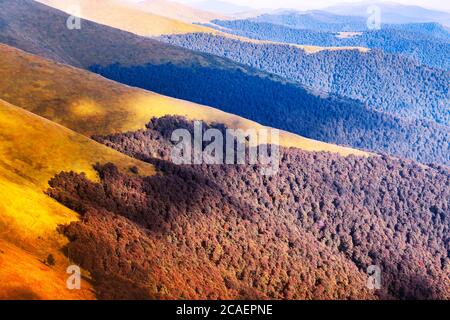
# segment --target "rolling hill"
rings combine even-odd
[[[194,130],[192,122],[180,117],[153,119],[143,130],[95,138],[100,142],[127,154],[155,165],[163,175],[148,177],[126,177],[113,165],[95,166],[102,178],[100,183],[93,183],[76,174],[62,173],[51,180],[49,195],[72,208],[78,208],[83,220],[61,228],[71,241],[69,247],[77,262],[92,273],[100,299],[399,299],[449,299],[447,241],[449,229],[448,205],[450,172],[446,166],[425,166],[409,161],[388,157],[344,157],[334,154],[281,148],[280,169],[270,177],[261,175],[257,165],[174,165],[170,160],[170,133],[175,129]],[[383,270],[381,290],[367,291],[364,274],[370,265],[377,265]],[[224,130],[223,126],[219,124],[208,127]]]
[[[312,139],[378,153],[385,153],[400,157],[412,159],[425,163],[435,163],[450,164],[449,141],[450,130],[447,126],[438,124],[433,121],[409,117],[404,119],[386,112],[375,110],[355,100],[347,99],[331,94],[311,92],[294,83],[248,75],[243,73],[211,68],[179,68],[170,64],[154,66],[150,65],[124,67],[117,64],[105,67],[95,65],[90,69],[104,76],[129,85],[159,92],[171,96],[215,107],[221,110],[247,118],[267,126],[278,128]]]
[[[110,0],[101,3],[89,1],[67,0],[37,0],[37,1],[67,13],[70,13],[70,9],[78,5],[82,14],[82,18],[125,31],[131,32],[144,37],[154,37],[171,34],[183,34],[195,32],[199,32],[211,34],[218,34],[232,38],[242,38],[237,36],[216,30],[217,26],[213,28],[208,27],[209,22],[213,20],[226,20],[231,18],[199,10],[177,3],[161,0],[152,0],[136,2],[128,2],[125,0]],[[316,46],[313,50],[325,50],[328,48]],[[244,40],[251,41],[251,39],[245,39]]]
[[[86,20],[81,21],[83,26],[80,30],[69,30],[66,25],[69,15],[63,12],[31,0],[19,0],[15,1],[5,0],[0,3],[0,42],[4,43],[37,55],[74,66],[87,68],[92,65],[98,63],[107,65],[118,62],[124,64],[158,63],[173,62],[185,64],[190,62],[207,63],[205,57],[186,50],[180,50],[172,46],[164,45],[157,41],[144,37],[140,37],[131,33],[109,27]],[[23,17],[17,20],[16,17]]]
[[[69,241],[57,231],[58,226],[78,220],[78,214],[59,204],[45,194],[50,178],[61,171],[84,172],[87,179],[98,181],[98,175],[92,166],[99,162],[115,162],[125,171],[134,166],[149,175],[155,172],[152,166],[127,157],[121,154],[47,120],[0,100],[0,189],[2,196],[0,204],[0,299],[94,299],[90,284],[83,280],[83,290],[68,291],[66,287],[67,274],[66,269],[71,261],[63,253],[62,249]],[[45,263],[50,254],[55,260],[55,265]]]
[[[397,107],[385,110],[335,94],[300,85],[297,79],[288,80],[286,65],[294,66],[292,57],[300,58],[300,64],[325,66],[320,79],[345,86],[352,73],[356,82],[376,81],[370,88],[388,92],[404,80],[418,94],[405,93],[411,100],[441,86],[447,79],[442,71],[422,68],[408,59],[376,52],[322,50],[312,55],[294,46],[239,41],[200,32],[174,35],[164,40],[189,41],[203,50],[252,63],[250,56],[260,57],[260,64],[253,68],[222,57],[196,52],[136,35],[152,23],[138,17],[147,14],[139,8],[107,0],[122,21],[116,23],[132,33],[84,20],[80,31],[65,28],[67,14],[29,0],[0,0],[0,203],[0,299],[282,299],[363,299],[450,299],[449,218],[450,180],[450,129],[417,107],[402,113]],[[213,129],[223,134],[227,128],[260,128],[269,125],[328,141],[391,154],[375,155],[282,132],[278,169],[269,176],[260,173],[265,164],[211,165],[175,165],[171,158],[171,135],[177,128],[195,132],[192,120],[203,120],[205,129]],[[83,268],[82,290],[66,290],[66,266],[75,264]],[[380,289],[372,290],[366,286],[371,265],[382,270]],[[84,2],[85,9],[108,24],[115,23],[96,11],[98,3]],[[448,119],[441,109],[432,107],[432,116]],[[354,62],[366,59],[359,70],[342,59]],[[262,148],[251,144],[238,144],[232,148]],[[153,32],[178,28],[170,23]],[[274,57],[289,52],[275,64]],[[272,74],[258,69],[273,67]],[[417,84],[408,81],[420,74]],[[260,124],[233,114],[259,120]],[[158,93],[189,100],[179,100]],[[354,84],[350,90],[361,90]],[[205,105],[218,107],[232,114]]]
[[[0,202],[1,242],[0,260],[2,285],[0,298],[49,299],[92,299],[96,297],[105,297],[103,293],[93,293],[89,283],[83,282],[83,291],[72,294],[65,289],[67,259],[61,251],[69,242],[57,232],[58,225],[65,225],[79,218],[75,213],[54,201],[44,194],[50,179],[59,172],[84,172],[87,180],[98,181],[98,175],[92,164],[111,162],[125,172],[136,165],[141,175],[151,175],[155,172],[152,166],[133,160],[54,123],[0,100],[0,156],[1,162],[0,189],[4,198]],[[16,102],[28,110],[42,115],[74,129],[86,135],[119,133],[144,127],[140,122],[149,121],[151,116],[169,113],[184,114],[212,121],[222,121],[239,127],[248,126],[255,127],[254,123],[212,109],[123,86],[85,71],[54,63],[1,44],[1,54],[8,62],[0,73],[3,80],[0,86],[3,97]],[[292,146],[301,144],[307,149],[333,151],[346,155],[352,153],[359,154],[363,153],[287,135]],[[48,266],[43,262],[50,254],[56,259],[56,266]],[[74,259],[78,253],[70,248],[69,258]],[[20,78],[13,78],[13,74],[21,74]]]

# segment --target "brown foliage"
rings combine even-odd
[[[367,266],[378,265],[382,268],[382,289],[376,292],[377,297],[407,299],[449,299],[449,225],[450,171],[445,167],[425,167],[412,162],[385,157],[344,157],[327,153],[312,153],[294,149],[281,149],[281,166],[277,175],[270,177],[260,175],[258,166],[203,165],[193,166],[174,166],[168,160],[169,143],[166,138],[171,126],[190,127],[183,119],[166,118],[152,121],[146,130],[96,139],[129,155],[154,163],[162,174],[154,177],[132,177],[118,172],[114,165],[97,166],[101,179],[100,185],[90,182],[80,175],[63,172],[51,181],[50,195],[84,215],[82,221],[63,228],[72,241],[69,247],[71,257],[93,273],[97,282],[98,293],[101,298],[209,298],[343,299],[375,297],[365,287]]]

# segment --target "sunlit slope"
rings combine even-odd
[[[82,18],[123,30],[128,31],[143,36],[158,36],[164,34],[181,34],[195,32],[216,32],[212,29],[155,14],[149,11],[143,10],[134,4],[118,0],[104,0],[100,1],[84,0],[36,0],[42,3],[70,14],[79,14]]]
[[[59,254],[55,256],[58,264],[54,266],[48,266],[42,262],[40,258],[6,241],[0,240],[0,280],[2,283],[0,286],[0,300],[71,300],[75,299],[88,300],[96,299],[89,284],[83,279],[80,290],[68,290],[65,285],[66,279],[70,275],[66,274],[65,268],[68,264],[67,258]]]
[[[0,55],[5,58],[8,63],[0,65],[0,98],[26,109],[89,137],[93,135],[103,135],[121,132],[134,131],[144,128],[151,118],[167,115],[180,115],[185,116],[189,119],[196,119],[211,123],[215,122],[224,123],[231,128],[245,129],[262,127],[257,123],[208,107],[164,96],[143,90],[129,87],[109,80],[89,72],[50,61],[4,45],[0,45]],[[365,153],[355,150],[304,138],[293,134],[281,132],[280,144],[287,147],[297,147],[310,151],[327,151],[340,153],[344,155]],[[22,75],[18,78],[13,77],[18,74]]]
[[[70,264],[67,258],[61,253],[61,249],[68,241],[57,232],[57,226],[78,219],[76,214],[44,194],[48,186],[48,181],[56,174],[63,171],[85,172],[90,179],[97,180],[97,175],[92,166],[97,162],[103,163],[110,162],[118,163],[123,171],[135,165],[145,174],[153,174],[153,167],[125,156],[93,141],[27,111],[0,100],[0,192],[1,196],[0,203],[0,299],[14,298],[67,299],[90,298],[94,297],[88,284],[84,283],[81,290],[70,291],[66,289],[66,268]],[[48,266],[43,263],[50,254],[55,257],[56,262],[55,266]]]
[[[143,0],[136,3],[135,4],[136,7],[144,11],[182,21],[189,23],[206,23],[213,20],[218,19],[226,19],[226,17],[216,13],[205,11],[188,6],[183,4],[170,1],[162,0]]]

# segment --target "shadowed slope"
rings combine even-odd
[[[304,86],[356,100],[368,105],[371,109],[389,113],[405,119],[417,118],[429,120],[445,125],[450,124],[450,115],[448,111],[450,103],[450,94],[448,89],[450,81],[450,72],[440,70],[423,66],[406,57],[374,50],[366,53],[344,50],[345,51],[320,50],[313,54],[309,54],[307,50],[291,45],[233,40],[226,37],[203,34],[168,36],[162,37],[170,43],[198,51],[216,55],[266,71],[297,82]]]

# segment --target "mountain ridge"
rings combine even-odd
[[[23,106],[31,111],[63,125],[88,137],[142,129],[152,117],[159,117],[170,114],[181,115],[204,120],[206,122],[221,122],[238,129],[261,128],[264,127],[252,121],[229,114],[213,108],[163,96],[155,93],[128,87],[83,70],[49,61],[13,48],[0,44],[0,51],[3,57],[8,59],[9,63],[0,68],[0,96],[18,105]],[[286,132],[280,131],[280,144],[287,147],[298,147],[307,150],[327,150],[340,153],[344,155],[353,153],[363,155],[367,153],[354,149],[336,146],[312,140]],[[7,80],[20,73],[24,79],[11,84]],[[53,74],[59,74],[59,81],[53,78]]]

